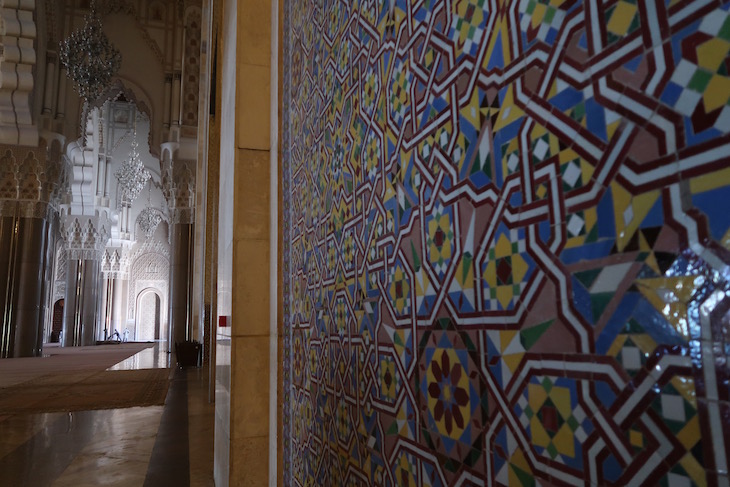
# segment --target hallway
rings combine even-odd
[[[105,370],[139,370],[168,367],[170,381],[164,405],[82,411],[26,414],[0,414],[0,486],[134,486],[185,485],[204,486],[213,485],[213,405],[209,403],[205,368],[191,369],[169,368],[170,363],[175,363],[175,357],[156,344],[113,365]],[[13,375],[27,381],[21,370],[0,376],[0,396]],[[85,367],[84,361],[77,361],[74,367]],[[88,355],[87,364],[99,359]],[[57,370],[59,377],[66,371]],[[39,361],[45,358],[24,359]],[[88,351],[93,347],[82,347]]]

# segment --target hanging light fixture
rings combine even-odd
[[[90,13],[85,19],[85,25],[80,29],[74,32],[67,38],[60,42],[60,48],[59,53],[61,62],[67,70],[67,76],[74,82],[77,92],[88,103],[93,103],[110,84],[114,76],[121,66],[121,52],[116,49],[103,32],[101,20],[96,10],[96,0],[91,0]]]
[[[115,176],[119,184],[120,197],[120,202],[131,204],[138,196],[151,176],[150,172],[146,168],[139,156],[136,129],[136,119],[133,131],[133,138],[129,158],[123,162],[120,168],[116,171]]]
[[[146,237],[149,238],[153,235],[157,227],[163,220],[162,216],[159,210],[152,208],[151,203],[151,178],[148,184],[148,200],[146,208],[141,212],[138,218],[138,221],[141,228]]]

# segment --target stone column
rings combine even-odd
[[[99,300],[101,296],[101,261],[104,248],[108,239],[108,222],[98,217],[66,216],[65,221],[64,232],[66,236],[67,254],[66,289],[63,330],[61,343],[63,347],[93,345],[96,341],[97,328],[101,326],[99,312]]]
[[[111,297],[112,301],[111,308],[111,316],[109,322],[109,330],[111,334],[116,329],[122,333],[127,324],[127,309],[128,277],[117,276],[111,279]]]
[[[15,277],[15,266],[18,242],[16,230],[17,219],[12,216],[1,216],[0,221],[0,254],[0,299],[1,324],[0,331],[0,358],[6,358],[12,356],[12,352],[15,327],[12,302]]]
[[[65,68],[61,67],[60,72],[58,79],[58,87],[56,97],[56,104],[57,102],[56,111],[56,118],[62,121],[65,117],[66,105],[66,82],[67,76]]]
[[[172,74],[166,74],[165,79],[164,95],[163,116],[163,127],[168,130],[170,126],[171,116],[171,108],[172,86]]]
[[[0,358],[38,356],[41,352],[45,312],[45,272],[49,249],[53,244],[48,217],[53,206],[51,199],[60,174],[57,160],[51,161],[47,159],[46,147],[32,147],[0,146],[0,243],[0,309],[2,313],[0,329]]]
[[[193,267],[192,263],[194,243],[196,164],[195,158],[183,158],[179,143],[166,143],[162,145],[163,156],[161,162],[163,193],[168,204],[171,219],[169,226],[171,248],[170,252],[168,318],[169,327],[168,344],[173,351],[176,341],[201,339],[196,331],[192,313],[192,275]]]
[[[170,291],[169,308],[169,322],[170,326],[169,345],[172,351],[175,342],[198,338],[192,335],[192,259],[194,224],[189,222],[179,222],[170,224],[171,244],[171,253],[169,287]]]
[[[180,107],[181,85],[181,74],[176,72],[173,76],[172,92],[171,107],[171,124],[175,126],[180,126]]]
[[[103,339],[107,339],[113,335],[115,329],[122,335],[127,325],[126,318],[129,271],[129,264],[126,255],[128,250],[123,247],[106,248],[102,262],[103,286],[100,326],[97,335]]]
[[[44,266],[48,244],[48,221],[44,218],[31,218],[20,216],[20,210],[16,216],[5,216],[0,219],[0,272],[3,277],[0,287],[0,307],[2,311],[2,327],[0,333],[0,358],[40,356],[42,341],[42,332],[45,318],[44,295]],[[19,210],[20,204],[16,204]]]
[[[44,258],[42,282],[43,280],[42,302],[42,308],[41,312],[42,318],[42,328],[39,337],[38,349],[42,348],[43,343],[50,341],[50,336],[52,324],[53,305],[54,271],[58,230],[58,218],[56,212],[49,212],[47,219],[47,243]]]
[[[97,323],[97,302],[99,297],[100,277],[100,263],[99,259],[68,258],[67,285],[64,313],[65,311],[62,343],[62,347],[95,345],[95,334]]]

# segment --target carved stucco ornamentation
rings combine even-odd
[[[87,260],[100,260],[110,236],[110,222],[105,219],[97,217],[90,217],[74,216],[65,216],[62,232],[66,243],[67,255],[68,259]]]
[[[34,69],[37,60],[35,48],[37,35],[34,14],[36,6],[35,0],[27,0],[20,2],[0,1],[0,45],[2,49],[2,62],[0,62],[0,143],[35,147],[38,143],[38,128],[33,122],[33,109]]]
[[[162,170],[162,190],[169,207],[171,224],[180,223],[194,223],[195,185],[195,161],[181,160],[177,160],[173,162],[161,162]]]
[[[169,259],[170,255],[169,245],[158,240],[152,240],[146,241],[131,252],[128,258],[130,263],[139,259],[140,256],[147,253],[156,253],[165,256],[165,258]]]
[[[104,252],[101,263],[102,267],[102,271],[105,277],[115,279],[128,279],[129,275],[129,266],[130,262],[128,249],[120,248],[107,248]]]
[[[183,87],[183,125],[194,126],[198,126],[198,104],[200,85],[200,67],[201,33],[202,14],[199,8],[191,8],[186,12],[185,25],[185,47]]]
[[[136,297],[144,290],[150,288],[156,289],[162,297],[161,309],[166,309],[169,283],[169,255],[153,252],[148,247],[148,251],[139,255],[132,263],[130,267],[130,276],[128,302],[128,319],[134,319],[136,308]]]
[[[46,218],[50,210],[57,211],[59,203],[68,185],[68,166],[57,150],[56,144],[52,144],[51,149],[47,151],[46,147],[31,148],[13,147],[0,145],[0,216],[17,216],[29,218]]]

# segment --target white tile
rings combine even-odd
[[[677,395],[663,394],[661,396],[662,415],[667,419],[682,422],[686,421],[686,418],[684,406],[684,401],[682,397]]]
[[[689,83],[697,68],[696,65],[682,58],[677,66],[676,66],[672,76],[671,81],[685,88]]]
[[[700,24],[699,31],[706,33],[714,37],[719,33],[722,26],[727,17],[727,13],[721,10],[716,10],[709,14],[705,16]]]
[[[563,179],[567,184],[574,187],[576,183],[581,175],[581,170],[575,162],[570,162],[563,175]]]
[[[567,228],[568,231],[571,236],[575,236],[579,235],[584,225],[584,222],[582,218],[575,214],[571,216],[571,217],[568,223]]]
[[[674,107],[676,111],[685,116],[689,117],[693,114],[696,107],[699,102],[700,102],[702,95],[689,89],[684,89],[679,99],[676,103]]]
[[[624,347],[621,351],[622,364],[625,370],[632,371],[640,369],[642,367],[641,362],[641,351],[637,347],[627,346],[629,347]]]
[[[717,120],[714,125],[716,129],[725,134],[730,132],[730,106],[725,105],[723,108]]]
[[[624,278],[633,264],[633,262],[623,263],[605,267],[598,276],[590,289],[592,293],[613,292],[617,289],[620,283]]]
[[[670,472],[667,477],[669,487],[689,487],[692,485],[690,479],[687,477],[678,475]]]

